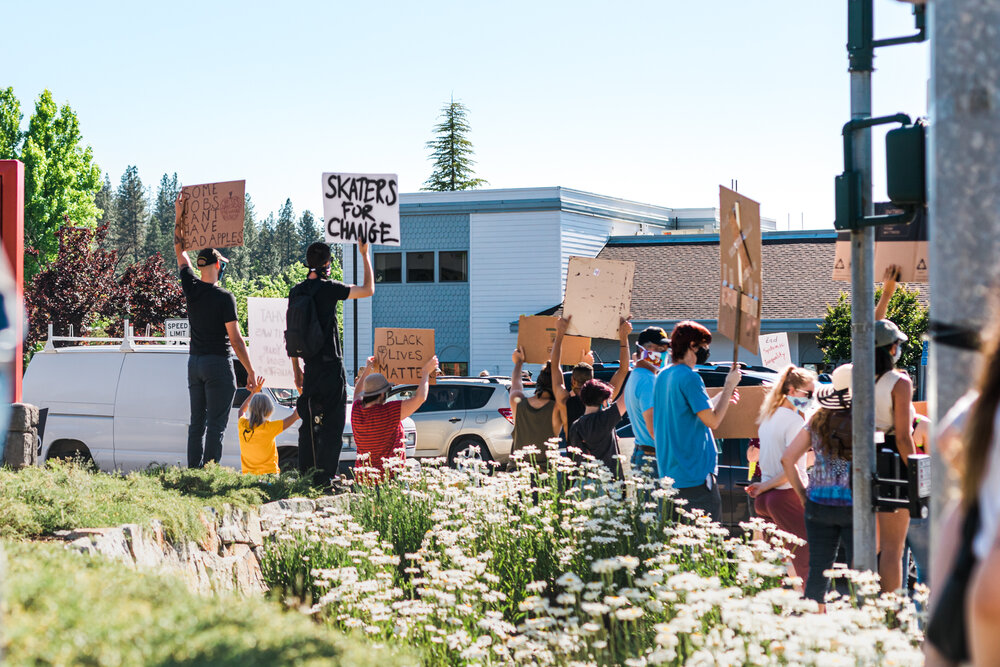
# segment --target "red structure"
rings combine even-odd
[[[25,318],[23,304],[24,262],[24,164],[17,160],[0,160],[0,240],[16,285],[17,295],[17,303],[13,310],[12,324],[19,333],[15,354],[13,380],[13,402],[20,402],[22,397],[23,349]]]

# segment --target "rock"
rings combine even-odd
[[[217,530],[217,524],[214,515],[211,519],[203,513],[198,516],[203,523],[206,532],[200,543],[201,548],[210,553],[217,554],[220,548],[220,541]]]
[[[316,502],[312,500],[304,498],[291,498],[268,503],[261,506],[260,511],[261,518],[268,515],[291,513],[310,513],[316,510]]]
[[[246,544],[234,544],[224,548],[225,556],[232,561],[233,584],[236,590],[245,595],[262,593],[266,588],[258,560],[252,548]]]
[[[345,511],[348,509],[350,501],[350,494],[340,494],[332,496],[325,496],[318,498],[314,501],[317,510],[330,510]]]
[[[37,461],[37,435],[35,429],[31,428],[26,432],[10,431],[7,436],[3,452],[2,462],[12,468],[17,469],[35,465]]]
[[[39,424],[39,409],[35,405],[20,403],[13,403],[11,407],[10,423],[9,430],[11,431],[25,433],[30,432]]]
[[[153,535],[150,531],[146,531],[140,526],[136,524],[126,524],[121,527],[124,534],[134,562],[139,569],[154,569],[162,566],[165,561],[165,554]]]
[[[241,543],[254,546],[262,544],[262,537],[260,516],[254,511],[246,511],[227,507],[222,514],[218,535],[220,540],[223,544]]]
[[[68,533],[65,537],[70,543],[69,547],[90,554],[99,554],[105,557],[120,561],[134,567],[134,563],[123,528],[104,528],[102,529],[89,529],[78,531],[64,531]]]

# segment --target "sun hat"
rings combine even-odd
[[[835,369],[831,375],[832,383],[828,385],[824,385],[816,390],[815,397],[820,407],[832,410],[842,410],[851,408],[851,396],[853,364],[844,364]]]
[[[384,393],[393,387],[388,381],[382,373],[372,373],[365,378],[363,385],[363,389],[359,397],[363,399],[368,398]]]
[[[896,324],[886,319],[881,319],[875,322],[875,347],[883,347],[891,345],[896,342],[907,342],[908,336],[901,331]]]

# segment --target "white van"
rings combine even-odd
[[[187,379],[188,347],[185,340],[182,344],[162,344],[163,338],[92,339],[50,336],[47,346],[32,357],[23,379],[23,401],[48,410],[39,460],[77,455],[92,460],[102,470],[132,471],[156,464],[187,465],[187,437],[190,413]],[[247,389],[239,388],[223,440],[222,465],[240,470],[237,411],[247,395]],[[276,438],[281,470],[297,468],[299,422]],[[292,413],[296,393],[292,390],[264,387],[275,403],[274,419],[281,419]],[[340,470],[353,466],[356,454],[350,431],[350,388]],[[411,418],[403,421],[408,458],[415,454],[416,429]],[[238,360],[233,359],[238,388],[246,385],[246,372]],[[75,343],[67,347],[54,347],[53,342]]]

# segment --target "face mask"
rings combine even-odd
[[[323,279],[328,278],[330,268],[328,264],[323,266],[310,269],[310,271],[316,273],[317,277]]]
[[[893,359],[894,363],[898,363],[901,358],[902,354],[902,349],[901,345],[897,344],[895,353],[893,355]]]
[[[696,364],[701,365],[705,364],[709,358],[710,354],[710,349],[702,347],[698,347],[696,350]]]
[[[226,266],[227,268],[227,263],[225,262],[221,262],[220,260],[219,265],[218,279],[221,283],[225,270]]]
[[[789,401],[793,404],[797,410],[803,411],[807,411],[812,405],[814,399],[807,397],[798,397],[788,396]]]
[[[645,360],[657,367],[662,368],[666,362],[666,355],[661,352],[648,350],[640,346],[639,345],[640,360]]]

